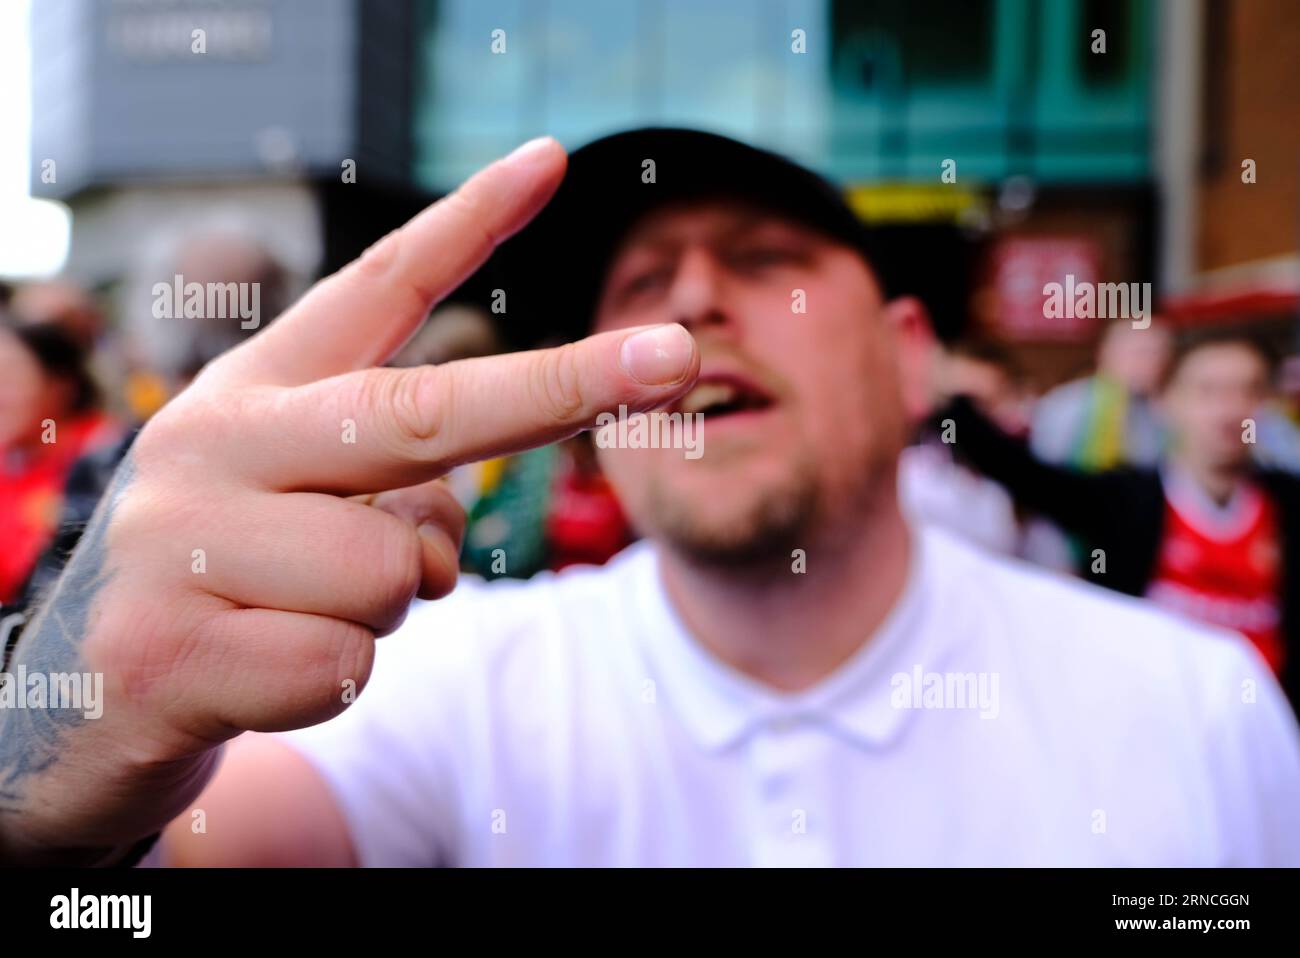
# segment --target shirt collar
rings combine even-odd
[[[1263,496],[1250,480],[1243,481],[1235,488],[1227,502],[1221,504],[1214,501],[1184,469],[1172,463],[1164,463],[1159,470],[1167,502],[1202,534],[1218,541],[1231,541],[1243,535],[1256,520],[1263,505]]]
[[[724,750],[761,728],[796,721],[813,721],[867,748],[885,746],[898,735],[914,710],[891,705],[892,676],[911,672],[919,662],[929,669],[941,667],[946,647],[936,626],[937,581],[931,569],[934,546],[931,534],[913,528],[910,567],[904,589],[883,623],[843,665],[813,687],[798,693],[783,693],[756,681],[716,658],[694,639],[676,613],[662,584],[655,549],[647,546],[638,561],[642,566],[642,588],[635,590],[640,605],[634,626],[645,650],[660,699],[676,713],[690,735],[706,750]]]

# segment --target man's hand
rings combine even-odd
[[[374,638],[396,628],[414,596],[441,597],[455,586],[464,515],[438,477],[460,463],[522,450],[569,436],[621,404],[640,411],[667,403],[689,388],[698,370],[698,355],[686,330],[674,325],[603,334],[557,349],[410,369],[377,369],[422,322],[432,304],[457,285],[544,206],[564,176],[565,154],[553,140],[538,140],[497,162],[371,248],[361,259],[316,285],[276,323],[211,365],[143,430],[59,584],[16,648],[11,669],[104,673],[103,716],[0,714],[0,855],[10,860],[92,860],[156,829],[186,807],[211,775],[219,744],[245,730],[276,731],[318,723],[341,712],[370,675]],[[564,310],[563,277],[558,277],[554,309]]]

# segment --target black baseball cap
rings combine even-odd
[[[472,299],[491,303],[494,290],[505,291],[505,313],[495,316],[510,343],[526,347],[549,341],[571,341],[587,335],[606,271],[622,238],[639,219],[652,210],[673,203],[710,199],[737,199],[790,218],[859,251],[889,295],[881,236],[861,222],[846,204],[839,191],[821,176],[782,156],[717,134],[689,129],[655,127],[617,133],[581,147],[570,155],[567,174],[553,199],[530,224],[500,247],[466,287]]]

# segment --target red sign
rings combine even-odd
[[[1096,284],[1100,274],[1100,252],[1091,240],[1067,238],[1017,238],[1004,240],[994,249],[992,257],[993,288],[996,304],[991,319],[997,333],[1004,339],[1075,341],[1087,338],[1096,321],[1093,316],[1076,314],[1073,310],[1048,309],[1050,284],[1057,284],[1057,290],[1078,288],[1082,284]]]

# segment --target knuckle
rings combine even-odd
[[[426,308],[438,298],[440,290],[425,283],[422,278],[422,271],[417,269],[406,269],[400,265],[403,255],[402,251],[409,239],[405,234],[406,227],[398,227],[368,249],[357,262],[355,276],[361,286],[382,284],[395,288],[401,296],[407,299],[412,310]]]
[[[341,693],[345,690],[358,694],[363,690],[371,674],[374,653],[373,644],[374,633],[363,625],[342,619],[318,617],[296,650],[301,675],[309,678],[304,687],[304,710],[314,718],[321,719],[331,717],[345,710],[353,696],[344,697]]]
[[[449,509],[447,531],[452,540],[458,547],[462,545],[468,521],[467,514],[464,508],[457,502],[453,500]]]
[[[426,599],[435,599],[444,597],[453,591],[459,576],[459,548],[444,525],[436,531],[427,530],[421,535],[424,554],[419,596]]]
[[[159,410],[142,429],[132,445],[131,455],[138,466],[148,465],[157,461],[166,462],[173,454],[178,444],[185,440],[191,426],[192,417],[188,415],[180,404],[172,403]]]
[[[202,684],[212,664],[220,659],[229,647],[227,636],[214,633],[213,623],[220,620],[214,611],[217,603],[204,595],[170,592],[164,602],[148,603],[108,600],[101,609],[100,627],[85,638],[86,657],[96,671],[112,676],[114,688],[126,702],[173,715],[186,712],[194,686]]]
[[[444,403],[440,401],[435,373],[427,369],[379,370],[364,377],[361,382],[361,407],[376,410],[376,420],[387,425],[383,430],[390,451],[406,459],[423,458],[423,450],[442,435],[445,419]]]
[[[397,260],[402,242],[402,231],[400,227],[390,232],[366,249],[356,263],[357,272],[363,277],[369,279],[381,279],[387,274]]]
[[[226,449],[246,443],[252,425],[265,420],[268,406],[267,391],[257,386],[217,391],[191,391],[163,407],[144,427],[132,446],[132,457],[138,466],[160,466],[169,475],[196,457],[206,459],[217,449]]]
[[[460,188],[446,198],[447,208],[458,224],[458,231],[478,254],[486,256],[496,245],[499,239],[490,227],[487,212],[477,194],[470,189]]]
[[[337,670],[335,684],[330,690],[331,698],[341,698],[335,694],[348,682],[355,683],[355,689],[358,695],[368,683],[374,662],[374,636],[371,631],[355,623],[339,621],[331,637]]]
[[[422,548],[418,535],[410,525],[393,517],[384,515],[384,531],[380,544],[379,566],[380,574],[376,595],[377,605],[377,620],[380,625],[390,625],[401,616],[417,593],[421,582]]]
[[[557,422],[570,422],[585,408],[579,372],[579,353],[574,344],[567,344],[541,354],[533,369],[531,388],[533,401],[543,415]]]

